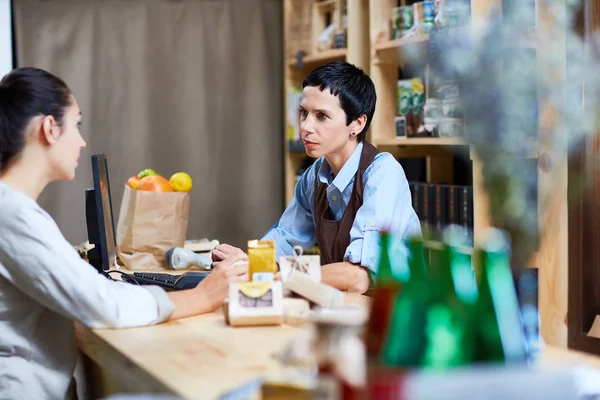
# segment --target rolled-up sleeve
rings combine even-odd
[[[277,261],[281,256],[292,255],[294,246],[300,246],[305,250],[310,249],[316,242],[316,233],[313,215],[313,198],[316,163],[315,163],[302,175],[295,187],[294,196],[279,220],[277,224],[268,231],[263,238],[265,240],[274,240],[276,245]]]
[[[63,236],[54,222],[50,217],[35,209],[23,208],[16,217],[5,219],[9,226],[3,226],[3,234],[0,238],[0,273],[16,287],[36,301],[55,312],[93,328],[116,328],[152,325],[166,320],[174,310],[174,306],[165,291],[158,287],[142,287],[123,282],[113,281],[99,274],[93,267],[83,260]]]
[[[410,191],[403,169],[395,159],[388,153],[381,153],[365,171],[364,178],[363,203],[357,213],[350,233],[351,241],[346,250],[344,260],[364,266],[376,274],[379,261],[380,250],[379,237],[381,231],[387,230],[402,238],[421,233],[419,220],[412,206]],[[394,241],[398,244],[390,251],[399,252],[406,258],[407,253],[404,245],[398,241]]]
[[[170,317],[174,310],[174,305],[168,296],[164,289],[157,286],[146,286],[143,288],[151,293],[154,297],[156,301],[157,309],[157,317],[156,319],[157,323],[166,321]]]

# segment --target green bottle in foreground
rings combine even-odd
[[[477,330],[475,354],[475,360],[479,362],[492,362],[517,363],[526,362],[526,355],[524,334],[520,318],[520,312],[510,264],[510,249],[508,239],[503,231],[493,228],[488,228],[485,233],[485,239],[475,253],[474,261],[479,293],[477,304]]]
[[[403,260],[398,260],[394,253],[393,235],[388,232],[381,232],[380,239],[381,252],[376,279],[376,286],[372,298],[372,302],[370,315],[367,327],[366,342],[367,357],[371,360],[376,360],[380,352],[388,332],[389,325],[392,316],[395,298],[402,288],[402,284],[398,278],[392,263],[401,264],[396,266],[396,270],[400,269],[401,276],[403,265],[407,262]]]
[[[471,268],[470,257],[464,250],[464,233],[460,227],[450,227],[444,230],[444,242],[434,244],[436,248],[431,248],[431,260],[429,268],[430,298],[427,310],[425,333],[427,340],[422,366],[424,368],[444,369],[466,365],[472,363],[474,356],[474,345],[475,333],[473,304],[477,297],[475,282]],[[469,284],[469,271],[471,279]]]
[[[381,362],[388,366],[413,368],[421,365],[426,343],[425,330],[426,314],[429,297],[429,286],[427,280],[424,257],[424,243],[422,237],[413,237],[406,242],[408,253],[408,264],[410,275],[403,290],[396,297],[388,334],[380,355]]]

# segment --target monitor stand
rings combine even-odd
[[[87,256],[89,264],[90,264],[99,272],[103,271],[102,262],[102,258],[99,250],[95,247],[87,251]]]

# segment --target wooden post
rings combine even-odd
[[[562,347],[567,347],[567,327],[564,322],[567,311],[568,281],[568,215],[567,192],[568,188],[567,149],[551,149],[543,136],[546,130],[553,129],[562,111],[553,109],[548,99],[539,98],[540,120],[540,160],[547,159],[547,168],[539,169],[539,218],[542,236],[538,255],[539,271],[539,310],[541,318],[540,330],[546,344]],[[540,80],[545,85],[551,84],[557,87],[564,87],[566,82],[566,66],[565,27],[556,21],[562,17],[550,15],[543,1],[538,1],[537,8],[538,33],[537,48],[538,64]],[[551,4],[562,3],[561,10],[566,10],[565,0],[553,0]],[[552,62],[558,58],[560,62]]]
[[[471,158],[473,162],[473,194],[474,242],[476,246],[479,241],[484,229],[491,226],[491,220],[488,195],[483,185],[482,164],[477,158],[473,151],[471,151]],[[502,7],[501,0],[471,0],[471,16],[473,25],[485,23],[492,17],[492,12],[502,12]]]
[[[348,46],[347,61],[361,68],[368,74],[370,70],[369,33],[369,0],[347,0],[347,44]]]
[[[370,75],[373,81],[377,91],[377,104],[374,117],[371,126],[369,140],[376,144],[378,139],[390,139],[395,137],[395,132],[396,100],[397,92],[396,88],[398,76],[398,65],[394,63],[387,63],[377,57],[374,51],[376,44],[386,41],[390,39],[389,23],[391,16],[391,11],[395,4],[398,4],[393,0],[371,0],[369,9],[370,49],[370,63]]]

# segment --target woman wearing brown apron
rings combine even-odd
[[[278,222],[263,238],[276,241],[277,257],[294,254],[292,248],[297,245],[309,250],[316,242],[321,252],[322,280],[338,289],[363,293],[370,287],[371,275],[376,274],[379,254],[379,232],[383,229],[398,233],[404,237],[420,233],[419,219],[412,207],[409,186],[401,166],[391,154],[380,152],[372,145],[364,140],[375,110],[376,94],[372,81],[361,69],[344,62],[334,62],[315,69],[304,80],[300,109],[301,137],[305,145],[307,155],[318,160],[301,176],[296,186],[294,196]],[[220,245],[214,250],[213,257],[219,260],[241,251],[228,245]]]

